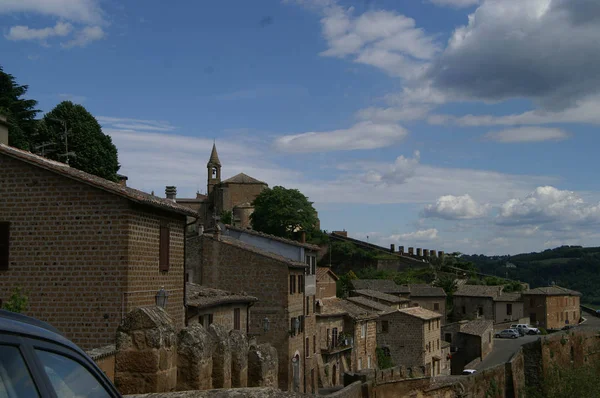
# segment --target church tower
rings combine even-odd
[[[208,173],[207,186],[207,194],[211,194],[213,187],[221,182],[221,164],[217,152],[215,143],[213,146],[210,158],[207,164]]]

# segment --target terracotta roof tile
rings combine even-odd
[[[388,311],[393,310],[391,306],[371,300],[365,297],[359,296],[349,297],[348,296],[347,300],[362,307],[367,307],[374,311]]]
[[[521,297],[522,297],[520,292],[508,293],[506,293],[502,292],[498,297],[494,298],[494,301],[501,302],[516,302],[521,301]]]
[[[352,285],[355,290],[361,290],[365,289],[378,291],[380,292],[389,294],[400,293],[401,291],[400,287],[392,280],[384,279],[357,279],[351,281]]]
[[[410,297],[446,297],[446,293],[441,287],[437,287],[428,285],[418,284],[408,285],[410,293]]]
[[[408,315],[419,318],[423,320],[429,320],[439,318],[441,318],[441,314],[421,307],[411,307],[405,308],[395,310],[395,311]]]
[[[320,313],[316,316],[324,316],[347,315],[356,320],[374,319],[378,316],[376,312],[365,309],[349,301],[335,297],[331,298],[326,298],[321,300],[323,305]]]
[[[31,153],[8,146],[0,143],[0,153],[60,175],[125,198],[133,202],[147,205],[167,211],[190,216],[198,216],[197,212],[185,206],[179,205],[175,202],[154,196],[146,193],[105,179],[79,170],[71,167],[65,164],[38,156]]]
[[[502,286],[495,286],[473,285],[461,285],[454,294],[454,296],[477,297],[488,297],[493,299],[498,297],[500,294]]]
[[[260,184],[267,185],[265,182],[258,180],[243,173],[240,173],[236,175],[223,181],[222,180],[222,184]]]
[[[359,290],[355,290],[354,293],[364,297],[373,298],[385,301],[394,304],[410,301],[408,299],[388,294],[373,290],[367,289],[363,289]]]
[[[492,329],[493,332],[493,320],[478,319],[476,320],[470,321],[460,326],[460,332],[471,335],[482,336],[487,330]]]
[[[541,287],[522,292],[523,295],[536,295],[557,296],[564,295],[575,296],[579,296],[583,295],[580,292],[558,286],[554,285],[556,286]]]
[[[250,296],[243,293],[237,294],[192,283],[186,283],[186,303],[188,306],[192,306],[200,308],[205,308],[212,307],[223,304],[240,303],[250,303],[258,301],[257,297]]]

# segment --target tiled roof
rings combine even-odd
[[[428,285],[414,284],[416,285],[408,285],[410,290],[410,294],[411,298],[414,297],[446,297],[445,291],[440,287],[436,287]]]
[[[583,295],[580,292],[558,286],[554,285],[556,286],[541,287],[522,292],[523,295],[538,295],[555,296],[564,295],[575,296],[579,296]]]
[[[285,243],[292,245],[306,248],[312,250],[316,251],[320,250],[320,246],[307,243],[303,243],[293,240],[280,237],[273,235],[268,234],[254,230],[245,228],[242,228],[230,225],[225,225],[225,228],[230,230],[235,231],[246,233],[251,235],[258,236],[265,238]]]
[[[373,310],[380,311],[388,311],[392,309],[389,305],[383,304],[369,299],[365,297],[359,296],[352,297],[348,297],[347,300],[360,306],[367,307]]]
[[[454,294],[454,296],[477,297],[484,297],[495,298],[499,296],[501,290],[501,286],[495,286],[473,285],[461,285]]]
[[[503,302],[514,302],[521,301],[521,293],[517,292],[513,293],[506,293],[502,292],[498,297],[494,298],[494,301]]]
[[[441,317],[441,314],[421,307],[411,307],[407,308],[402,308],[395,311],[402,313],[425,320],[429,320],[439,318]]]
[[[316,274],[316,279],[317,281],[321,281],[325,280],[328,274],[335,280],[339,280],[338,276],[328,267],[317,267]]]
[[[460,332],[471,335],[481,336],[489,329],[493,329],[493,320],[478,319],[476,320],[470,321],[460,326]]]
[[[224,184],[230,184],[228,183],[237,184],[260,184],[267,185],[265,182],[258,180],[243,173],[240,173],[230,178],[223,181],[221,182]]]
[[[355,290],[361,290],[365,289],[379,291],[379,292],[391,294],[396,293],[400,293],[401,291],[400,287],[392,280],[384,279],[357,279],[351,281],[352,285]]]
[[[281,255],[264,250],[250,244],[246,243],[234,238],[220,234],[219,239],[224,244],[234,246],[247,251],[266,257],[279,261],[288,265],[288,267],[305,269],[309,266],[304,263],[293,261]],[[205,233],[203,236],[214,240],[215,238],[213,233]]]
[[[258,301],[259,300],[255,297],[243,294],[237,294],[192,283],[186,283],[186,305],[201,308],[213,307],[222,304],[243,303],[249,303]]]
[[[180,205],[173,201],[157,197],[138,190],[133,189],[105,179],[79,170],[71,167],[63,163],[47,159],[37,155],[2,144],[0,144],[0,153],[46,170],[91,186],[122,197],[134,202],[176,213],[191,216],[197,216],[197,213],[188,207]]]
[[[378,316],[376,312],[365,309],[349,301],[335,297],[329,298],[322,299],[323,306],[320,313],[316,315],[324,316],[347,315],[356,320],[374,319]]]
[[[391,303],[395,304],[410,301],[407,299],[373,290],[367,289],[362,289],[360,290],[355,290],[354,293],[363,296],[377,299],[385,301]]]

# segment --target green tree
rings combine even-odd
[[[74,104],[70,101],[63,101],[51,111],[45,115],[39,127],[39,133],[36,138],[37,144],[54,143],[52,150],[44,156],[51,159],[66,162],[73,167],[91,174],[113,181],[117,181],[117,173],[120,167],[118,161],[117,150],[110,136],[103,133],[100,125],[94,117],[83,106]]]
[[[336,287],[336,296],[342,298],[347,297],[351,289],[351,284],[352,280],[359,279],[354,272],[350,270],[345,274],[340,276],[337,282]]]
[[[232,224],[233,219],[233,215],[231,211],[224,210],[221,214],[220,218],[220,222],[226,224]]]
[[[317,213],[308,198],[299,191],[295,189],[289,189],[279,186],[272,188],[263,190],[256,198],[253,202],[254,211],[250,217],[253,229],[266,233],[288,238],[293,238],[298,232],[302,231],[309,235],[316,229],[318,221]]]
[[[6,114],[9,125],[9,144],[14,147],[26,150],[33,150],[31,140],[36,131],[37,122],[35,118],[39,110],[36,109],[37,101],[23,98],[28,89],[28,85],[19,85],[13,75],[5,73],[0,65],[0,113]]]
[[[8,300],[4,303],[2,308],[8,311],[19,313],[22,313],[26,311],[28,307],[28,298],[23,288],[18,287],[13,290],[11,295]]]

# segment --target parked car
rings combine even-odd
[[[527,324],[517,324],[515,325],[511,325],[511,328],[515,328],[519,330],[522,330],[524,334],[531,335],[541,334],[540,333],[539,329],[534,327]]]
[[[600,317],[600,310],[596,310],[596,312],[595,310],[596,316]]]
[[[525,336],[526,332],[525,329],[521,328],[517,328],[518,324],[514,324],[510,326],[510,329],[512,329],[516,330],[519,334],[521,336]]]
[[[120,398],[121,396],[115,387],[89,356],[73,343],[61,335],[59,331],[47,323],[19,314],[0,310],[0,397],[14,398],[25,397],[75,397],[98,398]]]
[[[476,370],[472,369],[464,369],[462,373],[462,375],[471,375],[477,372]]]
[[[515,339],[520,337],[518,336],[520,336],[518,331],[514,329],[505,329],[500,332],[495,334],[495,337],[498,338],[510,338]]]

